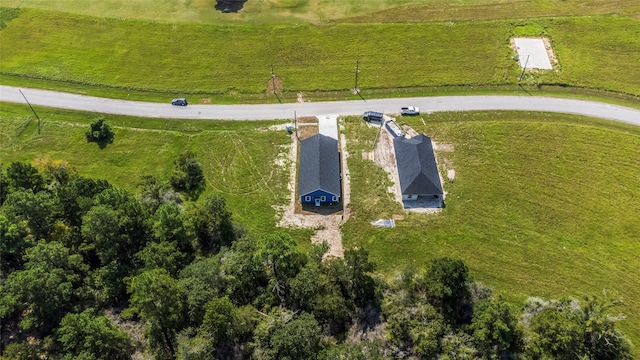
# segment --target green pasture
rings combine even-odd
[[[357,117],[345,119],[352,198],[350,221],[343,228],[345,246],[365,246],[382,272],[389,276],[406,265],[424,265],[429,259],[440,256],[460,257],[469,265],[475,278],[518,301],[527,296],[557,297],[563,295],[597,294],[603,289],[626,302],[623,311],[629,318],[623,325],[632,340],[640,339],[640,279],[637,275],[640,256],[640,224],[638,220],[640,189],[640,128],[569,115],[517,112],[431,114],[421,118],[400,118],[399,123],[407,123],[440,143],[453,144],[454,152],[438,152],[438,162],[450,164],[456,171],[455,181],[443,184],[447,194],[445,211],[436,215],[409,214],[392,229],[376,230],[368,221],[402,213],[400,207],[386,190],[391,182],[385,172],[370,161],[362,160],[361,152],[371,150],[377,129],[369,128]],[[135,192],[136,179],[147,173],[166,179],[171,172],[173,160],[183,151],[193,150],[205,169],[208,191],[223,194],[236,220],[257,234],[275,230],[276,212],[271,205],[286,203],[289,195],[286,186],[289,173],[283,155],[291,140],[283,132],[268,129],[274,122],[195,121],[133,118],[107,115],[106,119],[115,128],[115,142],[102,149],[85,141],[84,131],[96,114],[38,108],[43,123],[41,133],[37,134],[37,123],[25,106],[0,103],[0,160],[6,165],[12,161],[32,161],[38,158],[65,159],[75,166],[82,175],[105,179]],[[310,231],[294,231],[294,235],[303,246],[308,246]]]
[[[174,94],[193,94],[196,99],[227,102],[242,93],[259,94],[269,101],[275,101],[267,90],[271,77],[271,64],[282,83],[282,89],[291,100],[301,91],[312,100],[315,92],[339,91],[345,93],[354,87],[356,58],[359,62],[359,87],[364,94],[382,89],[408,89],[425,87],[468,86],[516,86],[520,71],[508,42],[513,34],[550,37],[559,62],[557,71],[524,75],[523,83],[528,86],[559,84],[640,95],[640,68],[637,64],[640,57],[640,20],[615,16],[448,23],[302,25],[280,25],[276,26],[172,24],[85,17],[53,12],[24,10],[0,31],[0,40],[3,46],[0,74],[39,78],[83,85],[87,91],[96,88],[120,89],[123,98],[130,90]]]
[[[477,20],[538,17],[547,16],[572,16],[605,14],[638,15],[640,11],[640,6],[632,1],[616,0],[417,0],[247,0],[240,12],[224,14],[215,9],[215,0],[194,0],[190,1],[158,0],[114,1],[92,0],[3,0],[3,6],[9,7],[32,8],[51,11],[60,11],[98,17],[107,17],[125,19],[136,19],[165,22],[176,22],[234,24],[242,23],[261,24],[292,23],[312,23],[317,24],[337,21],[356,22],[415,22],[457,20]]]
[[[290,162],[283,158],[291,142],[285,131],[270,130],[269,127],[280,122],[237,122],[179,121],[152,119],[143,119],[106,115],[107,123],[114,128],[115,141],[101,150],[96,144],[87,142],[83,134],[90,123],[97,118],[96,114],[72,112],[39,108],[38,113],[43,120],[40,135],[37,131],[37,123],[27,107],[0,103],[0,162],[6,166],[13,161],[32,161],[38,158],[63,159],[72,164],[81,175],[106,179],[115,185],[135,192],[138,181],[142,175],[155,175],[168,180],[173,168],[173,161],[183,152],[189,150],[195,153],[205,172],[208,192],[220,194],[226,198],[235,220],[252,230],[269,231],[275,229],[275,211],[271,205],[286,204],[289,198],[287,187]]]
[[[626,302],[622,311],[629,317],[623,326],[636,344],[640,338],[640,223],[638,216],[640,212],[640,128],[569,115],[516,112],[480,112],[476,113],[441,113],[429,115],[424,123],[416,118],[399,118],[400,123],[406,122],[438,143],[453,145],[453,152],[437,152],[439,164],[447,164],[455,170],[455,180],[443,183],[446,193],[446,207],[439,215],[409,214],[392,229],[374,229],[368,221],[403,213],[400,206],[386,190],[390,182],[388,175],[371,161],[362,159],[361,151],[371,151],[376,130],[366,127],[359,118],[350,118],[346,121],[351,179],[352,218],[343,226],[344,246],[365,246],[381,270],[389,276],[405,266],[425,266],[429,259],[444,256],[461,258],[470,266],[474,278],[519,301],[529,296],[552,297],[600,294],[603,289]]]

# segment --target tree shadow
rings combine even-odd
[[[220,11],[223,13],[236,13],[242,9],[244,4],[247,0],[217,0],[217,2],[215,6],[215,9]]]
[[[98,145],[100,149],[104,149],[107,145],[113,143],[114,139],[114,135],[113,134],[109,134],[106,138],[94,141],[98,144]]]

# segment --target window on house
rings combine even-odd
[[[332,196],[332,201],[334,202],[338,202],[338,196]]]
[[[326,196],[321,196],[320,199],[322,202],[326,201]]]
[[[311,200],[311,196],[305,196],[305,201],[306,201],[310,202]]]

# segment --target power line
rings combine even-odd
[[[34,114],[38,121],[38,134],[40,134],[41,126],[41,121],[39,117],[30,103],[24,94],[21,90],[22,89],[18,89],[18,90],[21,94],[27,103],[31,110]]]

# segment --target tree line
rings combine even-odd
[[[214,194],[200,198],[204,185],[195,154],[185,154],[175,161],[176,169],[168,183],[152,176],[141,177],[136,195],[104,181],[81,176],[65,161],[42,160],[33,165],[16,161],[0,172],[0,307],[3,359],[130,359],[136,351],[148,351],[157,359],[579,359],[631,359],[631,345],[615,325],[623,318],[614,312],[617,302],[604,295],[579,300],[568,298],[553,300],[531,299],[519,307],[492,293],[491,289],[473,280],[464,261],[441,257],[421,266],[408,267],[390,281],[378,273],[365,248],[346,249],[344,258],[326,257],[327,244],[315,245],[303,253],[286,232],[253,234],[234,222],[223,197]]]

